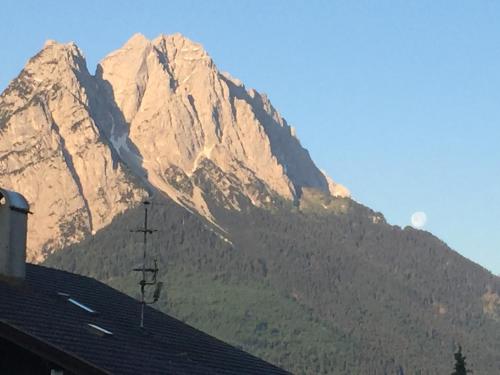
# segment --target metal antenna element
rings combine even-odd
[[[157,260],[154,258],[154,268],[146,268],[147,252],[147,239],[149,235],[157,231],[152,229],[148,228],[148,206],[152,203],[147,200],[143,202],[144,208],[144,227],[133,230],[130,232],[143,233],[143,260],[142,267],[133,269],[132,271],[141,272],[142,278],[139,283],[141,291],[141,312],[140,327],[144,329],[144,315],[145,305],[154,303],[158,301],[163,283],[161,282],[157,282],[157,275],[159,270],[157,264]],[[145,292],[146,286],[152,286],[156,285],[152,301],[146,301]],[[148,280],[147,274],[151,275]]]

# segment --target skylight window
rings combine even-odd
[[[94,324],[88,323],[88,325],[93,331],[99,335],[103,336],[104,335],[112,335],[114,334],[110,331],[103,328],[99,326]]]
[[[69,302],[88,312],[95,315],[96,311],[89,307],[70,297],[68,298],[68,302]]]
[[[66,299],[67,301],[91,314],[97,314],[97,312],[91,308],[73,298],[71,298],[70,294],[62,292],[57,292],[58,295]]]

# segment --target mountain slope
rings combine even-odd
[[[160,230],[151,238],[150,256],[158,259],[166,287],[159,308],[219,337],[299,374],[396,374],[441,374],[451,372],[456,345],[461,344],[466,350],[468,359],[477,374],[494,374],[500,370],[499,279],[451,250],[442,242],[428,233],[408,228],[404,229],[373,221],[374,213],[346,198],[334,198],[329,212],[321,213],[284,206],[273,210],[251,207],[244,210],[225,210],[223,225],[228,233],[222,236],[204,221],[171,202],[154,203],[151,210],[151,224]],[[120,216],[92,239],[52,255],[45,264],[98,278],[136,297],[139,290],[137,276],[130,270],[140,264],[141,239],[127,232],[142,222],[142,209],[136,208]],[[343,206],[343,213],[334,208]]]

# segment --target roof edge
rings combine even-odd
[[[59,348],[24,331],[18,327],[9,323],[4,320],[0,320],[0,337],[5,340],[17,345],[63,368],[64,369],[77,374],[100,375],[111,375],[107,371],[99,368],[75,355],[62,350]]]

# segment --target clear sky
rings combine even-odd
[[[350,189],[355,199],[384,213],[390,223],[405,226],[415,211],[424,211],[428,218],[426,228],[464,255],[500,275],[500,0],[457,1],[380,1],[214,1],[123,1],[20,1],[2,0],[0,7],[0,91],[17,75],[27,60],[41,48],[45,40],[75,41],[85,53],[91,73],[101,58],[124,43],[133,33],[140,32],[151,38],[163,33],[179,32],[204,45],[220,69],[229,72],[247,85],[267,94],[280,112],[297,130],[298,136],[320,168]]]

